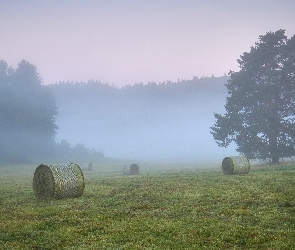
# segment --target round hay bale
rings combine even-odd
[[[130,172],[129,170],[130,173],[128,174],[133,175],[138,175],[139,173],[139,168],[137,164],[133,164],[131,165],[130,166]]]
[[[225,157],[222,162],[222,169],[224,174],[227,175],[247,174],[248,174],[250,170],[250,165],[248,159],[244,156],[231,156],[229,157]]]
[[[83,173],[78,165],[72,163],[69,165],[45,165],[41,164],[36,168],[33,179],[33,189],[36,197],[40,199],[48,199],[52,198],[54,199],[73,198],[82,196],[85,186]]]
[[[132,164],[128,167],[125,165],[123,168],[123,174],[126,175],[138,175],[139,173],[139,168],[137,164]]]

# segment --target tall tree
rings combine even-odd
[[[42,80],[37,71],[35,66],[24,60],[23,59],[15,70],[8,66],[6,62],[0,60],[0,138],[0,160],[11,162],[22,162],[29,161],[36,156],[41,155],[45,155],[54,149],[54,139],[57,128],[55,124],[55,116],[57,112],[55,101],[48,88],[42,84]]]
[[[252,159],[256,158],[263,159],[271,159],[273,163],[278,163],[280,158],[294,156],[295,152],[294,148],[295,144],[295,35],[288,39],[285,35],[285,30],[278,30],[259,37],[259,41],[252,46],[249,53],[245,51],[238,61],[240,69],[240,72],[229,72],[230,78],[226,85],[229,95],[227,98],[225,108],[227,112],[223,115],[214,113],[216,120],[215,124],[211,129],[211,133],[219,146],[226,147],[233,141],[237,143],[237,151]]]

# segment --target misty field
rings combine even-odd
[[[295,165],[269,166],[252,167],[249,174],[238,176],[224,176],[220,167],[202,168],[192,164],[159,165],[140,164],[140,176],[123,176],[122,171],[123,166],[120,162],[93,164],[93,172],[84,172],[85,188],[82,198],[55,200],[37,200],[34,195],[32,185],[33,174],[37,166],[0,166],[0,249],[166,249],[295,249]]]

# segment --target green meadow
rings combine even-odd
[[[109,249],[276,249],[295,249],[295,164],[289,164],[274,166],[252,166],[249,174],[225,176],[218,166],[205,168],[196,164],[182,164],[140,163],[140,176],[123,176],[122,169],[124,163],[117,161],[93,164],[93,171],[84,171],[85,185],[83,196],[79,198],[56,200],[39,200],[34,196],[32,184],[33,175],[37,165],[0,166],[0,249]]]

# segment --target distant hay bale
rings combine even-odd
[[[227,175],[233,175],[244,174],[248,174],[250,170],[250,164],[247,158],[243,156],[231,156],[229,157],[225,157],[222,162],[222,169],[224,174]]]
[[[130,175],[138,175],[139,173],[139,168],[137,164],[133,164],[131,165],[130,166]]]
[[[72,163],[69,165],[45,165],[41,164],[36,168],[33,179],[33,189],[36,197],[40,199],[52,199],[74,198],[82,196],[85,186],[83,173],[78,165]]]
[[[126,175],[138,175],[139,173],[139,168],[137,164],[131,164],[129,168],[125,165],[123,168],[123,174]]]

